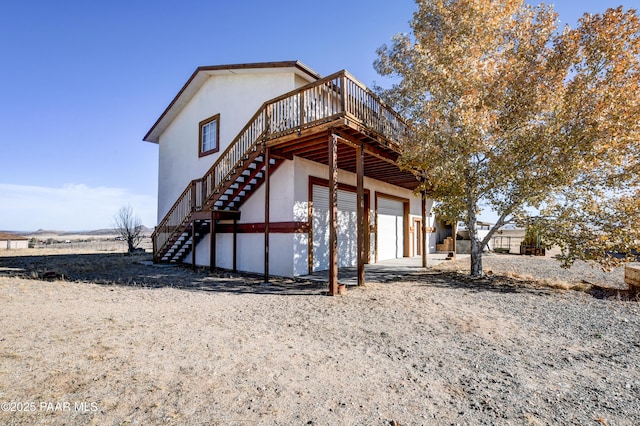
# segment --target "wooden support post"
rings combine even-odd
[[[154,230],[154,234],[152,235],[153,253],[153,263],[157,263],[161,260],[158,257],[157,239],[158,237],[156,233],[157,233],[157,226]]]
[[[452,224],[453,250],[453,259],[456,259],[457,251],[457,220]]]
[[[337,153],[337,136],[330,133],[328,140],[329,187],[329,295],[338,295],[338,261],[337,228],[337,218],[338,214],[337,197],[338,190],[337,186],[338,180]]]
[[[212,273],[215,269],[216,261],[216,234],[214,214],[213,210],[211,211],[210,228],[210,247],[209,245],[210,255],[209,268]]]
[[[191,251],[192,257],[191,255],[192,261],[192,268],[195,272],[196,268],[196,224],[195,220],[192,219],[191,226],[191,236],[192,244]]]
[[[270,219],[269,215],[270,209],[270,147],[265,147],[263,155],[263,159],[265,164],[265,204],[264,221],[265,225],[264,234],[264,282],[269,283],[269,250],[270,228]]]
[[[364,219],[365,218],[364,205],[364,150],[362,145],[356,146],[356,164],[357,186],[357,254],[357,278],[358,286],[363,286],[365,283],[365,273],[364,269],[365,257],[365,240],[364,236],[365,232]]]
[[[423,190],[421,193],[421,214],[422,218],[421,231],[420,229],[421,235],[421,241],[422,245],[421,249],[422,251],[422,267],[426,268],[428,263],[427,260],[427,256],[428,244],[426,241],[426,229],[427,225],[426,204],[426,194]]]
[[[237,272],[237,219],[233,219],[233,257],[232,270],[233,272]]]

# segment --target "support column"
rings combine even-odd
[[[233,219],[233,257],[232,270],[233,272],[237,272],[237,219]]]
[[[156,232],[158,232],[156,227],[154,231],[154,235],[152,235],[153,253],[153,262],[154,264],[159,262],[157,247],[157,236]]]
[[[356,148],[356,164],[357,186],[357,263],[357,274],[358,286],[363,286],[365,283],[365,273],[364,269],[365,257],[365,248],[364,239],[365,227],[364,216],[365,218],[364,205],[364,150],[362,145],[358,145]]]
[[[265,147],[263,155],[264,156],[265,170],[265,203],[264,221],[265,225],[264,234],[264,282],[269,283],[269,250],[270,228],[270,219],[269,215],[270,209],[270,147]]]
[[[426,193],[423,191],[421,191],[421,211],[422,221],[421,228],[420,233],[421,231],[422,255],[422,267],[426,268],[428,263],[427,258],[427,254],[428,244],[426,241],[426,229],[427,225],[426,204]]]
[[[191,233],[192,249],[191,254],[192,254],[191,258],[192,262],[192,268],[195,272],[196,268],[196,223],[194,219],[192,218],[191,228]]]
[[[209,244],[210,258],[209,264],[210,266],[210,271],[213,272],[215,268],[216,260],[216,231],[214,215],[213,209],[211,212],[210,227],[210,246]]]
[[[337,155],[337,135],[330,134],[328,138],[328,153],[329,175],[329,295],[338,295],[338,263],[337,230],[337,215],[338,217],[337,199],[338,187],[337,189],[338,178]]]
[[[457,255],[457,220],[452,224],[453,250],[453,259],[456,259]]]

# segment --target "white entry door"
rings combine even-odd
[[[342,190],[338,190],[338,225],[337,229],[338,251],[338,267],[357,266],[357,200],[356,193]],[[329,191],[328,187],[313,184],[313,215],[312,219],[313,245],[313,271],[329,270]]]
[[[380,197],[378,200],[378,208],[377,215],[378,261],[403,257],[404,251],[404,204],[402,201]]]

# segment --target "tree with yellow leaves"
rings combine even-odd
[[[465,222],[471,239],[471,275],[482,276],[482,252],[499,227],[521,219],[535,224],[545,242],[561,246],[563,263],[569,267],[576,259],[595,260],[607,265],[612,251],[631,253],[640,239],[640,23],[634,10],[610,9],[600,15],[584,14],[576,28],[558,28],[557,15],[551,6],[529,6],[521,0],[417,0],[418,8],[411,22],[412,34],[395,35],[390,46],[381,46],[375,66],[380,75],[396,77],[393,87],[378,91],[414,125],[415,135],[402,146],[401,165],[423,179],[423,188],[440,202],[436,213],[451,219]],[[477,215],[484,209],[492,209],[499,217],[487,236],[480,240],[476,232]]]

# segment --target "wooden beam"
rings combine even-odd
[[[453,257],[455,260],[457,253],[457,219],[452,225],[453,248]]]
[[[421,215],[422,219],[421,228],[419,232],[421,232],[422,267],[425,268],[427,267],[427,253],[428,245],[426,242],[426,228],[427,224],[426,219],[427,218],[426,213],[426,195],[424,189],[421,193]]]
[[[365,273],[364,269],[365,257],[365,237],[364,239],[365,228],[364,217],[365,219],[364,204],[364,150],[361,144],[356,149],[357,201],[357,254],[357,277],[358,286],[363,286],[365,283]]]
[[[191,237],[192,243],[191,252],[192,268],[195,272],[196,268],[196,224],[195,220],[192,219],[191,226]]]
[[[233,221],[233,253],[232,270],[233,272],[237,272],[237,221],[235,218]]]
[[[337,233],[337,219],[338,213],[337,198],[338,190],[337,186],[338,180],[337,153],[337,138],[334,134],[330,133],[328,139],[329,187],[329,295],[338,295],[338,256]]]
[[[209,268],[211,272],[214,271],[216,262],[216,227],[214,215],[214,211],[211,211],[210,224],[210,247],[209,245],[210,255]]]
[[[160,259],[159,260],[158,253],[157,240],[157,236],[155,235],[153,235],[152,239],[153,249],[153,263],[158,263]],[[157,227],[155,232],[154,230],[154,234],[157,230]]]
[[[264,232],[264,282],[269,283],[269,250],[270,228],[269,230],[270,222],[270,151],[271,148],[267,146],[264,150],[265,174],[265,204],[264,221],[265,225]]]
[[[302,233],[308,233],[311,225],[307,222],[296,222],[292,221],[290,222],[270,222],[269,229],[270,234],[277,233],[291,234]],[[236,232],[239,234],[248,234],[246,233],[263,234],[265,231],[265,222],[257,222],[255,223],[244,223],[236,225]],[[216,232],[221,233],[234,233],[233,224],[223,223],[218,223],[216,226]]]
[[[192,212],[192,218],[196,220],[208,220],[212,218],[218,220],[225,220],[240,219],[240,212],[235,210],[214,210],[206,211]]]

